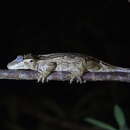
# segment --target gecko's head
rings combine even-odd
[[[16,59],[9,63],[8,62],[7,68],[10,69],[33,69],[35,64],[35,62],[32,56],[31,55],[27,55],[23,56],[20,55],[19,57],[18,55]]]

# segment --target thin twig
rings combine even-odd
[[[124,82],[128,82],[129,84],[130,80],[130,73],[126,72],[89,72],[85,73],[82,77],[82,79],[85,81],[113,81]],[[36,80],[37,78],[38,72],[30,70],[27,71],[23,70],[0,70],[0,79],[7,79],[24,80]],[[69,72],[53,72],[50,76],[49,74],[48,80],[50,80],[65,81],[70,80],[70,77],[68,76]]]

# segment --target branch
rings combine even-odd
[[[113,81],[124,82],[128,82],[129,84],[130,80],[130,73],[126,72],[87,72],[89,73],[85,73],[82,77],[84,81]],[[37,71],[27,70],[28,71],[24,70],[0,70],[0,79],[7,79],[24,80],[36,80],[37,78],[38,73]],[[53,72],[50,76],[49,74],[48,80],[67,81],[71,79],[70,78],[69,76],[66,76],[70,73],[68,72]]]

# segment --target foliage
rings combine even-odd
[[[113,126],[110,125],[100,121],[90,118],[85,118],[85,122],[86,121],[103,129],[108,130],[129,130],[129,128],[127,126],[125,117],[124,113],[121,108],[117,105],[115,105],[114,110],[114,116],[117,123],[119,127],[118,129],[113,127]]]

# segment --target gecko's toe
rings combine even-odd
[[[42,77],[40,75],[37,79],[38,83],[41,81]]]
[[[43,76],[42,78],[42,83],[46,82],[45,81],[45,78]]]
[[[74,80],[74,78],[72,78],[70,79],[70,83],[71,85]]]
[[[78,83],[82,84],[83,81],[82,81],[81,77],[75,77],[77,78],[76,81]]]
[[[38,76],[37,80],[39,84],[40,80],[43,84],[45,82],[45,78],[43,74],[39,73]]]
[[[46,81],[48,84],[49,79],[47,76]]]
[[[84,80],[83,79],[83,83],[86,83],[88,81]]]

